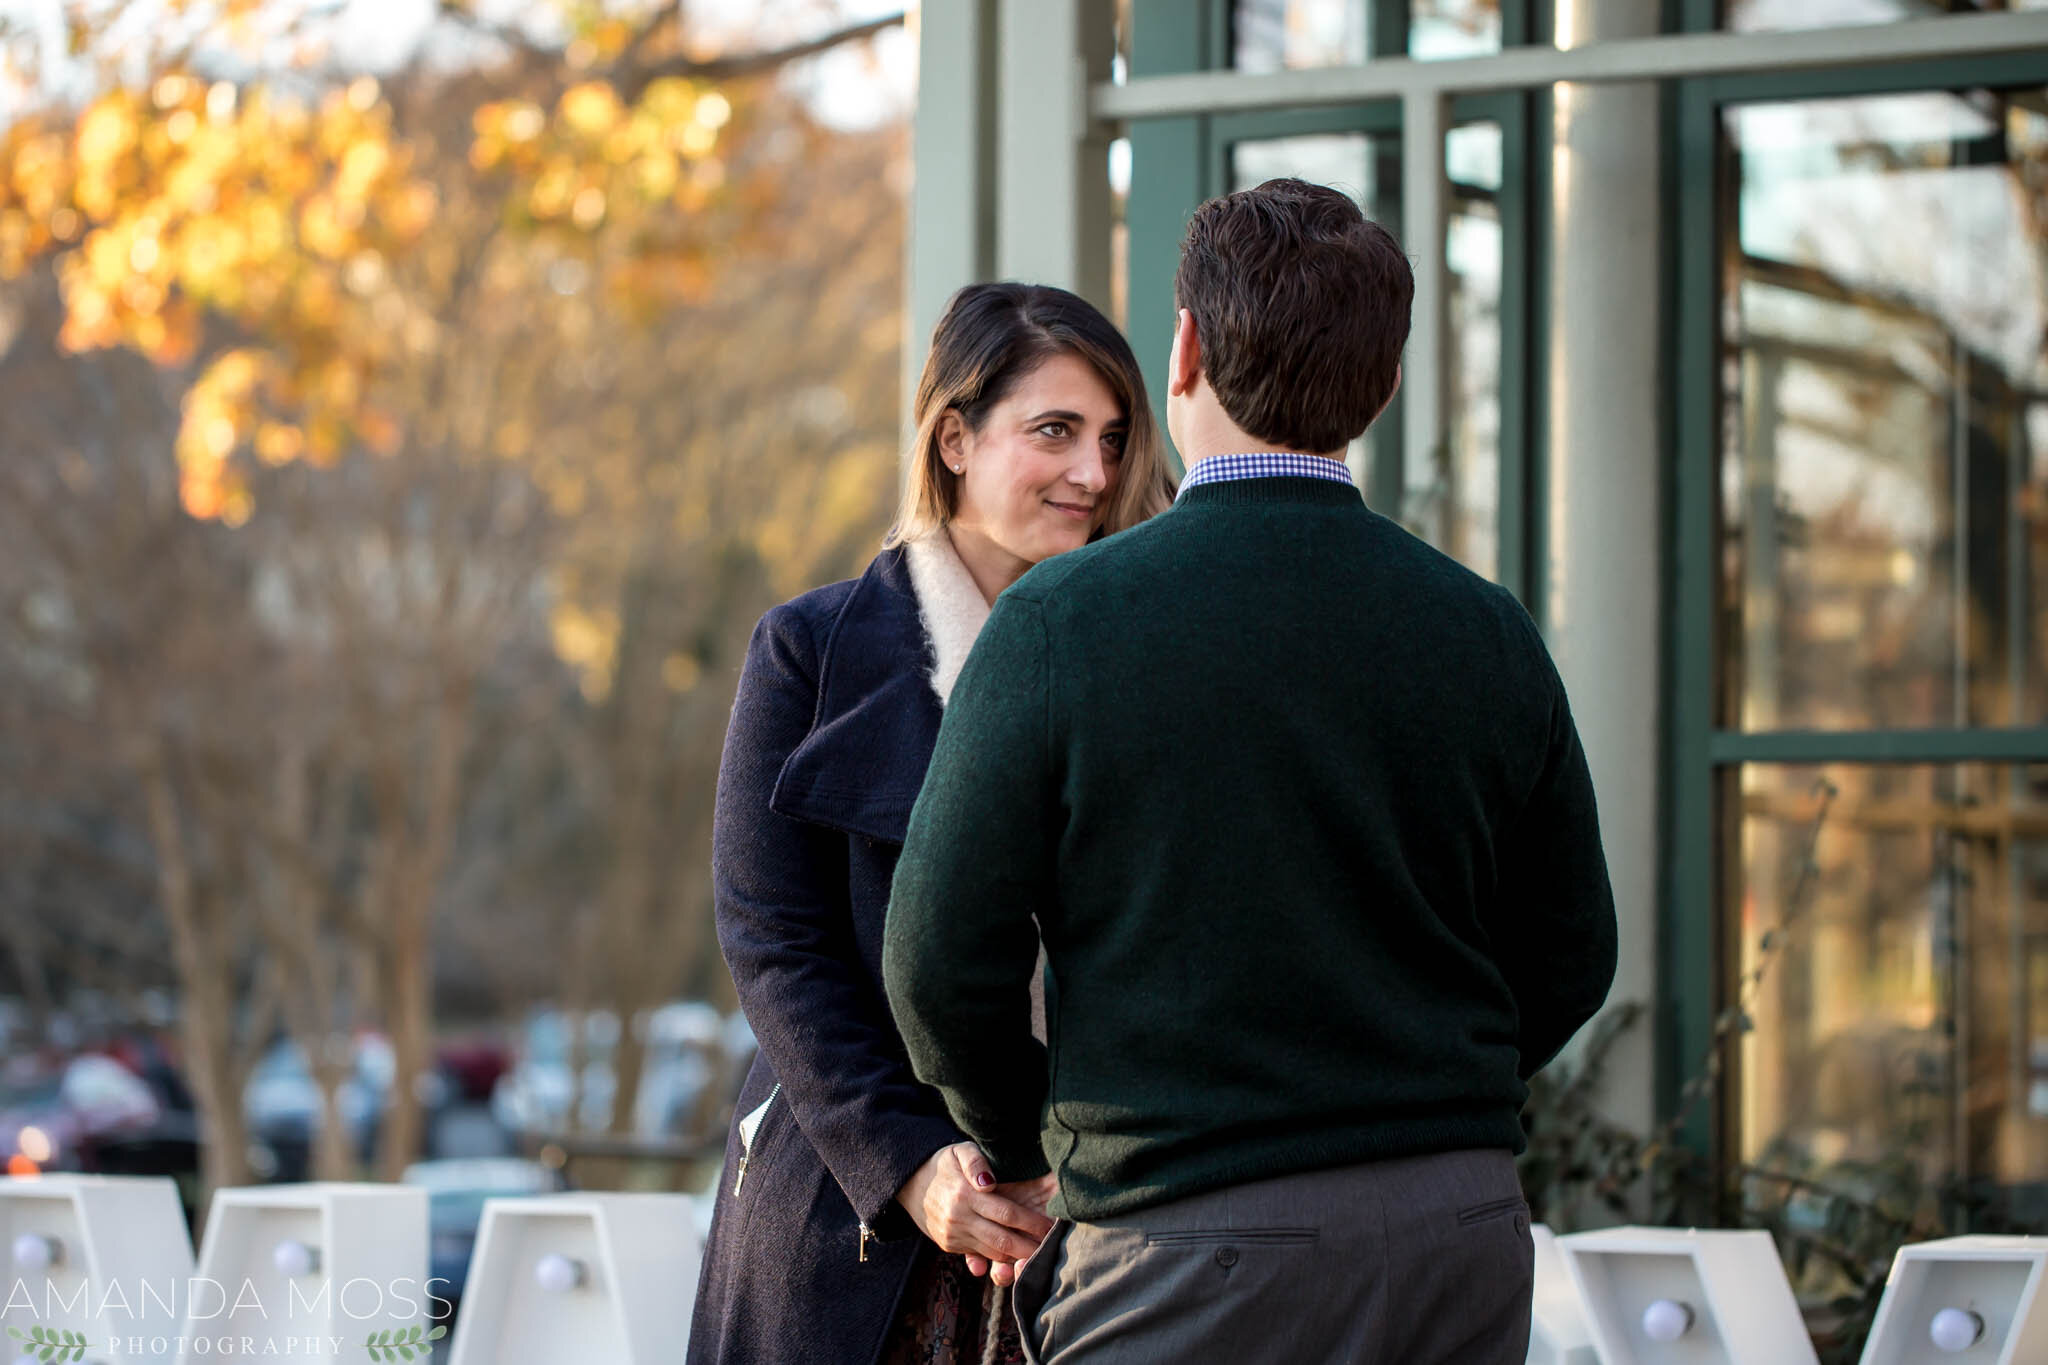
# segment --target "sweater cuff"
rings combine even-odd
[[[981,1144],[1000,1184],[1035,1179],[1051,1172],[1037,1133]]]

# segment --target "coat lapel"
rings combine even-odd
[[[900,845],[936,741],[941,712],[929,678],[931,654],[902,548],[878,555],[850,592],[827,636],[820,660],[819,696],[812,728],[782,767],[769,805],[776,813]]]
[[[929,646],[930,683],[943,709],[965,661],[992,610],[956,552],[949,535],[943,529],[904,545],[903,552]]]

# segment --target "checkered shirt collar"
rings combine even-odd
[[[1287,477],[1304,477],[1356,486],[1350,470],[1343,462],[1319,456],[1280,452],[1252,452],[1213,456],[1197,461],[1187,473],[1180,486],[1182,496],[1191,488],[1206,484],[1254,478]]]

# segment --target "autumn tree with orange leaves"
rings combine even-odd
[[[683,989],[722,990],[705,889],[709,797],[739,649],[763,605],[857,565],[881,531],[893,488],[903,152],[900,130],[852,136],[821,129],[773,81],[782,64],[889,28],[886,18],[762,52],[706,52],[678,6],[629,17],[578,8],[542,39],[449,6],[441,23],[477,54],[447,70],[420,60],[375,79],[313,60],[234,82],[197,46],[155,53],[142,80],[109,70],[84,104],[35,106],[0,132],[0,274],[18,298],[49,290],[54,334],[0,364],[0,409],[54,381],[90,394],[141,381],[94,356],[141,356],[160,420],[85,400],[71,422],[0,417],[14,469],[1,493],[31,554],[0,597],[56,593],[61,629],[25,609],[12,627],[17,659],[65,651],[96,687],[48,690],[45,727],[132,787],[176,964],[186,1065],[209,1123],[208,1182],[247,1178],[235,1110],[268,1018],[303,1042],[330,1100],[319,1174],[348,1173],[330,1107],[345,1068],[326,1044],[337,1029],[374,1023],[390,1033],[399,1073],[376,1164],[390,1178],[421,1148],[418,1079],[431,1069],[437,951],[489,962],[514,1002],[547,989],[632,1016]],[[124,600],[152,549],[169,553],[162,610],[138,621]],[[622,1036],[614,1127],[631,1124],[639,1038]],[[74,22],[73,51],[101,52],[120,11]],[[275,18],[244,4],[227,26]]]

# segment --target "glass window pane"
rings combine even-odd
[[[1500,185],[1502,142],[1499,125],[1483,122],[1452,129],[1446,143],[1446,167],[1454,190],[1445,247],[1451,293],[1450,305],[1448,442],[1430,467],[1405,469],[1401,520],[1416,533],[1485,577],[1498,575],[1502,234],[1496,195]]]
[[[1741,1004],[1754,1026],[1740,1037],[1734,1136],[1746,1199],[1797,1219],[1827,1217],[1825,1190],[1846,1190],[1928,1227],[1984,1226],[2048,1215],[2048,797],[2048,769],[1995,764],[1749,766],[1729,783],[1737,809],[1729,911],[1736,981],[1753,982]],[[1802,1294],[1823,1299],[1845,1288],[1825,1257],[1813,1257],[1798,1272]],[[1824,776],[1839,792],[1816,837],[1817,781]],[[1811,1182],[1787,1209],[1791,1189],[1781,1177]],[[1814,872],[1799,889],[1809,848]]]
[[[1411,0],[1408,54],[1420,59],[1448,58],[1478,55],[1501,50],[1501,0]]]
[[[1400,54],[1398,44],[1390,51],[1381,41],[1389,15],[1369,0],[1236,0],[1233,16],[1234,65],[1242,71],[1268,73],[1283,70],[1359,64],[1376,57]],[[1499,50],[1501,42],[1500,0],[1409,0],[1406,54],[1425,59],[1470,56]]]
[[[2047,363],[2040,343],[2048,324],[2048,101],[2033,92],[1925,94],[1730,107],[1723,122],[1739,187],[1724,232],[1722,500],[1726,538],[1725,724],[1744,728],[1899,728],[2038,723],[2048,714],[2041,604],[2048,603]]]
[[[1376,54],[1371,50],[1370,0],[1237,0],[1232,28],[1236,68],[1247,72],[1268,73],[1282,70],[1361,64]]]
[[[1765,31],[1863,25],[1960,13],[2048,8],[2048,0],[1725,0],[1723,26],[1738,31]]]

